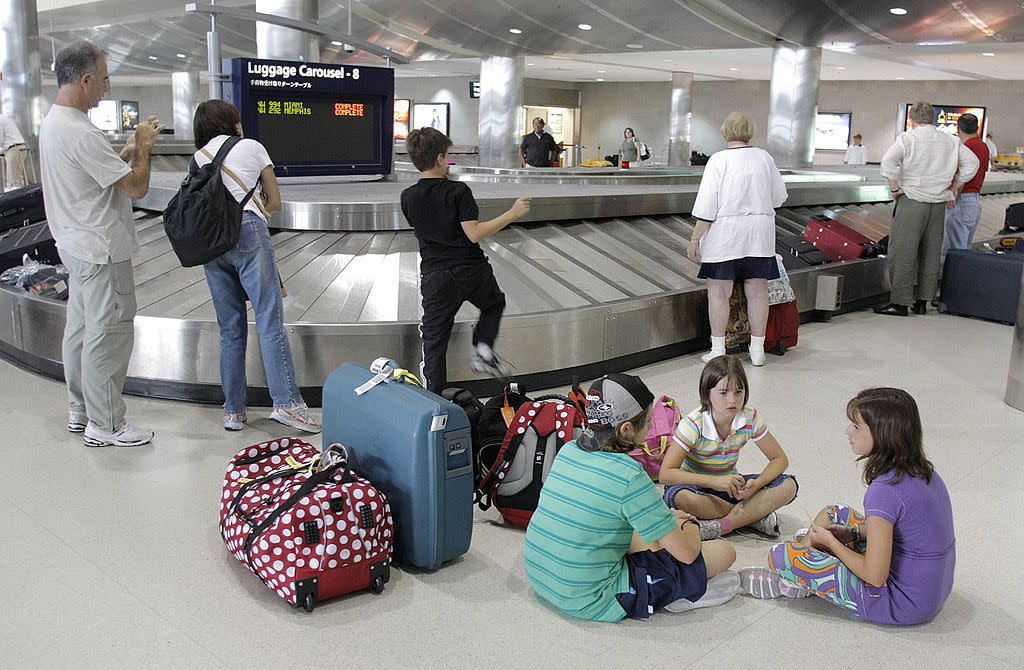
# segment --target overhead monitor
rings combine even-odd
[[[980,133],[984,131],[986,118],[986,108],[977,106],[961,106],[933,105],[935,112],[934,125],[942,132],[953,135],[957,134],[957,121],[962,114],[971,113],[978,117]],[[913,103],[902,103],[900,111],[898,125],[902,132],[911,130],[909,115],[909,110]]]
[[[820,112],[816,114],[815,137],[814,150],[846,150],[850,142],[852,114],[847,112]]]
[[[232,60],[232,82],[230,99],[240,110],[244,135],[257,140],[264,145],[275,165],[275,173],[282,176],[353,174],[390,174],[392,166],[394,94],[394,70],[389,68],[238,58]]]
[[[117,100],[101,99],[97,106],[89,109],[88,114],[89,120],[100,130],[117,133],[119,129],[119,104]]]
[[[450,135],[449,103],[445,102],[436,102],[432,103],[415,103],[413,111],[413,124],[414,128],[432,127],[439,130],[446,135]]]

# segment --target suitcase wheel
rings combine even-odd
[[[945,303],[940,301],[936,306],[936,311],[941,314],[947,313],[948,309]]]
[[[314,609],[315,605],[315,596],[311,593],[307,593],[303,601],[303,609],[308,613],[312,613]]]
[[[372,578],[371,582],[370,589],[373,593],[378,594],[382,593],[384,586],[384,580],[381,575],[377,575]]]

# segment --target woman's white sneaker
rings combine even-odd
[[[310,415],[307,404],[303,403],[288,408],[276,407],[269,416],[270,419],[279,423],[290,426],[309,433],[321,433],[321,425]]]
[[[234,431],[239,431],[243,429],[243,425],[247,420],[246,412],[238,413],[226,413],[223,420],[224,428],[225,430]]]

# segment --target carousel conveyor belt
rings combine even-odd
[[[566,384],[574,374],[586,378],[617,369],[627,369],[705,347],[709,333],[704,282],[697,278],[698,265],[685,256],[694,221],[684,214],[529,223],[507,228],[481,242],[508,302],[496,348],[532,388]],[[345,360],[367,364],[383,355],[413,369],[420,361],[417,243],[411,229],[371,232],[277,230],[271,238],[287,294],[283,308],[299,384],[313,405],[328,374]],[[126,390],[138,394],[220,403],[219,330],[202,268],[182,268],[171,249],[158,213],[136,210],[135,219],[142,247],[134,259],[138,312],[135,323],[135,344]],[[0,347],[6,356],[56,379],[62,376],[60,356],[65,304],[2,286],[0,296],[11,319],[0,322]],[[842,276],[841,309],[883,299],[888,290],[882,258],[806,267],[787,259],[799,309],[805,315],[816,309],[816,286],[819,275]],[[799,235],[811,216],[829,208],[837,218],[877,238],[888,231],[892,203],[784,207],[777,214],[777,235]],[[457,315],[448,357],[448,380],[486,396],[497,391],[501,383],[476,376],[469,367],[475,309],[466,303]],[[983,216],[977,239],[992,237],[1001,226],[1006,205],[1021,199],[1019,192],[982,196]],[[247,370],[252,405],[268,399],[255,327],[249,327]]]

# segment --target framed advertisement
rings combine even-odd
[[[411,105],[411,100],[407,99],[395,99],[394,104],[394,139],[399,140],[404,140],[408,135],[410,129]]]
[[[415,103],[413,107],[413,128],[431,127],[436,129],[449,136],[450,127],[449,112],[450,104],[446,102],[442,103],[436,102],[430,103]]]
[[[139,101],[122,100],[120,104],[120,126],[121,132],[129,132],[135,130],[139,123]]]
[[[957,121],[962,114],[970,113],[976,116],[979,122],[979,132],[984,133],[986,107],[967,106],[933,105],[935,113],[934,125],[942,132],[953,135],[957,135]],[[897,129],[902,132],[911,130],[909,115],[909,111],[913,103],[902,103],[900,110]]]
[[[89,119],[95,126],[101,130],[109,132],[118,132],[119,128],[119,105],[117,100],[102,99],[96,107],[89,109],[88,114]]]
[[[843,112],[819,112],[816,116],[814,150],[846,150],[850,142],[851,122],[852,113]]]

